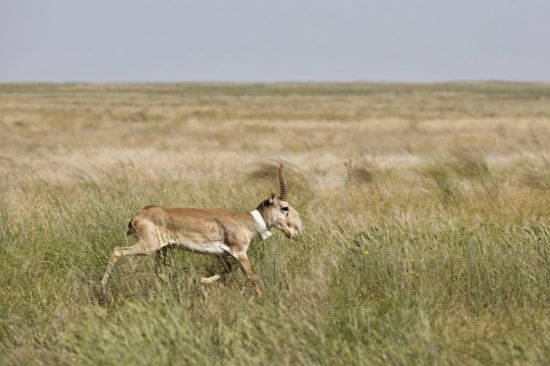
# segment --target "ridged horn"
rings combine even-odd
[[[279,169],[279,173],[280,191],[280,199],[284,201],[286,201],[288,196],[288,186],[285,180],[283,173],[283,163],[281,162]]]

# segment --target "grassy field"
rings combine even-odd
[[[350,365],[548,365],[550,356],[550,84],[466,83],[462,84],[289,84],[257,85],[151,84],[95,85],[0,84],[0,365],[84,365],[257,364]],[[120,259],[105,295],[98,284],[113,246],[133,243],[124,233],[131,214],[148,204],[199,207],[226,207],[249,211],[278,186],[276,166],[280,160],[286,161],[290,203],[301,213],[306,232],[293,242],[278,233],[265,242],[254,242],[248,254],[262,282],[263,296],[257,297],[239,269],[234,271],[220,282],[205,288],[198,278],[219,272],[222,266],[213,258],[177,251],[171,252],[166,284],[156,278],[154,256]]]

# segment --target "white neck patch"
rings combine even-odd
[[[263,241],[264,240],[265,240],[272,236],[272,232],[267,229],[267,226],[263,218],[259,212],[259,211],[255,209],[255,210],[249,212],[254,219],[257,225],[257,231],[260,235]]]

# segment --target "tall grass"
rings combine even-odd
[[[146,203],[195,206],[220,206],[250,209],[265,195],[265,181],[244,176],[246,184],[162,179],[145,181],[136,175],[107,173],[97,181],[85,176],[74,185],[36,184],[28,209],[14,210],[3,200],[0,209],[2,221],[1,240],[1,360],[3,364],[41,363],[46,364],[287,364],[545,364],[550,358],[550,286],[550,225],[539,213],[546,210],[547,201],[538,199],[534,190],[522,191],[520,199],[532,208],[519,213],[511,200],[471,200],[473,192],[465,191],[449,205],[441,200],[439,188],[419,192],[411,198],[415,217],[398,214],[411,209],[408,202],[389,198],[370,186],[352,185],[339,201],[311,196],[306,184],[293,186],[291,200],[305,194],[309,200],[294,200],[308,228],[300,239],[291,242],[278,235],[268,241],[253,243],[250,256],[265,288],[265,295],[256,298],[238,269],[218,284],[206,288],[196,281],[201,275],[221,271],[220,265],[210,258],[181,252],[170,253],[173,263],[167,283],[159,282],[154,273],[153,257],[125,258],[118,263],[109,286],[110,301],[105,302],[97,284],[113,246],[126,243],[124,228],[130,214]]]
[[[426,85],[331,84],[329,85],[0,85],[0,365],[86,365],[217,364],[351,365],[546,365],[550,363],[550,178],[548,162],[549,85],[482,83]],[[98,285],[113,247],[134,244],[125,234],[129,217],[146,205],[231,208],[244,211],[252,209],[278,186],[275,169],[282,158],[286,163],[290,202],[301,214],[306,232],[293,242],[277,232],[270,240],[253,242],[248,255],[262,283],[263,296],[257,297],[234,260],[233,271],[211,286],[202,286],[197,279],[223,271],[216,259],[180,251],[169,252],[163,281],[158,280],[154,256],[121,259],[116,265],[105,293]]]

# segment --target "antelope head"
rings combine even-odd
[[[263,201],[257,209],[264,219],[268,229],[275,228],[281,231],[289,238],[294,238],[302,232],[302,225],[300,217],[297,211],[288,204],[288,186],[285,180],[283,172],[283,164],[281,163],[279,170],[280,193],[278,197],[273,191],[267,199]]]

